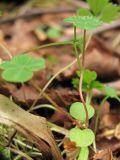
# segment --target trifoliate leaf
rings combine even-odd
[[[105,7],[107,4],[108,6],[109,0],[87,0],[88,4],[89,4],[91,9],[96,16],[102,11],[103,7]]]
[[[116,5],[114,5],[111,3],[108,4],[108,5],[104,7],[101,13],[100,18],[103,22],[110,22],[116,19],[119,15],[120,8]]]
[[[13,59],[9,61],[6,61],[1,64],[0,63],[0,68],[4,70],[2,74],[3,79],[5,79],[7,81],[11,82],[20,83],[25,82],[31,79],[33,75],[33,72],[45,68],[45,63],[44,59],[40,58],[42,59],[34,59],[31,57],[27,55],[18,55],[14,57],[13,58]]]
[[[78,120],[79,120],[84,123],[86,120],[86,113],[84,107],[84,105],[80,102],[77,102],[73,103],[70,107],[70,115],[74,118]],[[88,115],[88,119],[92,118],[94,114],[94,112],[95,112],[93,107],[92,106],[87,104],[86,107],[87,107]]]
[[[83,81],[88,84],[89,84],[93,81],[96,80],[97,76],[96,72],[95,71],[91,71],[87,69],[87,70],[84,71],[83,77]]]
[[[79,157],[78,155],[78,160],[88,160],[89,152],[89,151],[88,147],[82,147],[80,150]]]
[[[109,86],[106,86],[105,89],[106,93],[106,97],[107,95],[108,97],[118,99],[116,100],[120,101],[120,99],[117,95],[117,91],[113,88]]]
[[[95,138],[95,136],[92,130],[90,129],[84,129],[82,130],[78,128],[72,128],[69,132],[69,136],[71,141],[76,143],[76,146],[81,147],[85,147],[90,146],[93,142]]]
[[[80,8],[77,12],[78,15],[81,16],[93,16],[91,12],[87,9],[83,8]]]
[[[63,20],[66,22],[71,23],[75,26],[80,28],[86,30],[94,29],[102,24],[102,22],[98,19],[96,17],[90,16],[72,16],[74,17],[69,17]]]

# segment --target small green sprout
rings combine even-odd
[[[39,59],[34,59],[31,57],[27,55],[18,55],[14,57],[13,56],[12,60],[3,62],[4,63],[0,64],[0,68],[3,69],[2,78],[7,81],[10,82],[19,83],[23,83],[31,79],[33,75],[33,72],[45,68],[45,60],[41,58]]]

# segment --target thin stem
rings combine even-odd
[[[74,26],[74,41],[78,40],[77,39],[76,26]]]
[[[27,104],[28,107],[27,97],[26,96],[25,89],[25,85],[26,84],[22,83],[21,82],[23,95],[26,105]]]
[[[53,81],[57,76],[69,68],[74,64],[76,63],[77,59],[75,59],[75,60],[71,62],[71,63],[64,67],[60,70],[54,75],[53,74],[53,78],[52,76],[51,78],[46,84],[41,91],[38,97],[33,103],[31,107],[32,108],[35,106],[39,98],[41,97],[48,87]],[[81,55],[80,56],[81,58]]]
[[[80,98],[83,104],[86,115],[86,127],[88,123],[88,113],[85,101],[83,96],[82,89],[82,84],[84,71],[85,67],[84,69],[85,65],[84,67],[85,61],[85,57],[86,43],[86,30],[84,30],[83,37],[83,50],[81,62],[81,72],[79,86],[79,92]]]
[[[0,42],[0,46],[5,52],[9,57],[11,59],[12,59],[12,55],[8,49],[1,43]]]
[[[96,134],[98,126],[98,124],[100,116],[101,111],[105,102],[108,98],[108,96],[104,97],[104,98],[101,102],[99,108],[97,112],[95,126],[94,133]]]
[[[81,68],[80,61],[79,53],[78,52],[76,43],[77,37],[76,30],[76,26],[74,26],[74,49],[77,60],[78,65],[79,69]]]
[[[66,129],[55,124],[51,122],[48,122],[48,127],[52,129],[51,130],[58,132],[66,136],[67,138],[69,134],[69,131]]]
[[[63,42],[59,42],[51,43],[39,46],[33,47],[28,50],[26,50],[26,51],[21,54],[23,54],[33,51],[37,51],[37,50],[45,48],[54,46],[65,45],[70,44],[70,45],[74,43],[71,41],[65,41]]]
[[[85,56],[86,44],[86,30],[84,30],[83,37],[83,47],[82,60],[82,67],[83,71],[84,69],[85,65],[84,67],[85,63]]]

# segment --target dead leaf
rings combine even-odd
[[[52,153],[52,155],[54,160],[62,160],[59,150],[55,142],[51,133],[51,132],[47,126],[47,122],[45,118],[33,115],[26,111],[25,111],[13,102],[11,101],[6,97],[2,95],[0,95],[0,123],[6,124],[7,125],[11,127],[13,127],[21,133],[33,143],[39,148],[43,155],[47,160],[50,159]]]
[[[101,150],[96,153],[94,157],[94,160],[100,159],[103,160],[113,160],[112,151],[109,149],[103,149],[105,150]]]

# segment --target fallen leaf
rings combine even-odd
[[[13,127],[21,133],[28,139],[38,147],[42,153],[44,157],[49,158],[52,156],[54,160],[62,160],[59,150],[55,142],[51,133],[51,132],[47,126],[47,122],[45,118],[38,116],[33,115],[30,113],[22,109],[17,105],[6,97],[2,95],[0,95],[0,123],[6,124],[7,125],[11,127]]]

